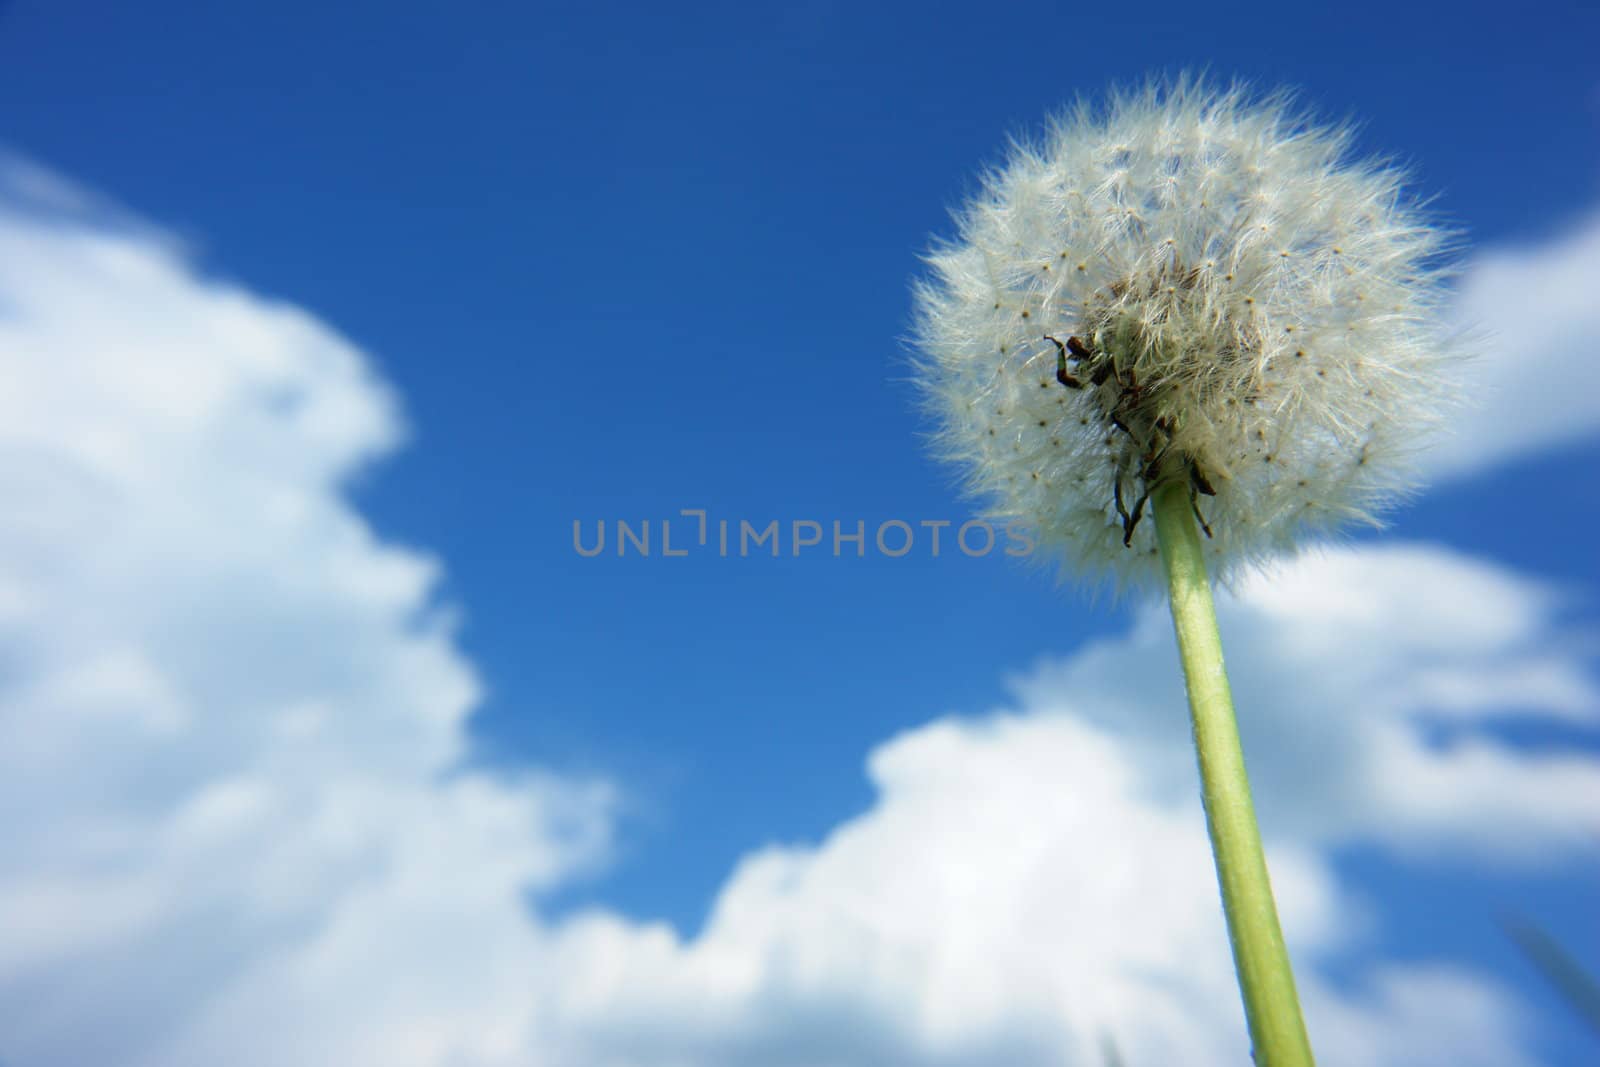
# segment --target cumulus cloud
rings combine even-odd
[[[724,888],[705,931],[692,942],[601,914],[563,931],[564,1007],[575,1020],[603,1020],[575,1062],[732,1065],[776,1063],[1094,1063],[1102,1036],[1113,1035],[1128,1063],[1238,1063],[1247,1047],[1237,1010],[1167,617],[1153,607],[1125,634],[1041,667],[1016,683],[1016,704],[975,719],[934,722],[883,745],[869,763],[879,803],[813,848],[770,849],[749,858]],[[1568,860],[1600,830],[1600,763],[1591,756],[1514,750],[1482,727],[1506,718],[1595,721],[1600,701],[1581,649],[1561,649],[1558,600],[1538,585],[1440,549],[1406,546],[1310,556],[1223,604],[1223,619],[1268,833],[1271,864],[1288,937],[1302,964],[1309,1024],[1328,1063],[1397,1064],[1519,1064],[1516,1007],[1485,979],[1443,965],[1375,965],[1353,993],[1324,983],[1318,966],[1362,945],[1363,911],[1327,863],[1332,845],[1373,841],[1405,853],[1546,866]],[[868,1051],[852,1041],[863,1013],[879,1028]],[[1462,732],[1443,746],[1429,738],[1441,718]],[[1502,672],[1484,694],[1471,689],[1488,662]]]
[[[1468,850],[1502,862],[1533,863],[1581,842],[1596,830],[1600,799],[1600,767],[1582,755],[1515,750],[1481,728],[1519,718],[1600,726],[1600,700],[1581,635],[1563,628],[1564,600],[1555,590],[1440,547],[1402,545],[1314,553],[1244,584],[1237,597],[1219,601],[1220,620],[1257,790],[1275,800],[1260,812],[1265,827],[1286,837],[1328,845],[1377,840],[1405,853]],[[1027,706],[1083,716],[1136,745],[1145,760],[1165,766],[1170,790],[1189,789],[1190,739],[1171,720],[1184,701],[1169,620],[1153,609],[1143,614],[1130,634],[1041,667],[1016,683]]]
[[[11,162],[0,183],[0,678],[0,1061],[19,1067],[363,1065],[450,1067],[1098,1063],[1109,1038],[1129,1063],[1239,1063],[1245,1050],[1165,618],[1152,609],[1129,630],[1018,678],[1009,707],[910,730],[870,755],[877,803],[818,843],[756,850],[732,873],[696,937],[600,910],[551,921],[525,899],[605,860],[614,789],[535,773],[511,780],[464,766],[464,724],[478,687],[433,596],[435,561],[378,540],[341,493],[351,475],[404,437],[395,399],[360,352],[302,311],[200,276],[181,248],[48,175]],[[1329,864],[1329,848],[1351,842],[1519,865],[1556,862],[1594,823],[1600,769],[1592,758],[1505,746],[1485,727],[1509,717],[1592,724],[1600,701],[1559,597],[1501,567],[1417,545],[1305,558],[1226,605],[1224,617],[1289,937],[1306,966],[1304,994],[1324,1059],[1349,1065],[1526,1063],[1518,1007],[1494,982],[1443,962],[1373,962],[1336,988],[1319,965],[1374,945],[1380,927]]]
[[[431,602],[435,562],[379,541],[338,492],[346,478],[402,435],[394,399],[357,350],[301,311],[198,276],[176,247],[38,172],[11,169],[0,207],[0,615],[0,1061],[23,1065],[243,1063],[242,1044],[262,1063],[444,1063],[441,1051],[491,1046],[520,1009],[515,975],[534,957],[517,898],[601,857],[609,828],[609,789],[545,777],[507,784],[462,770],[464,723],[479,685],[453,644],[449,616]]]

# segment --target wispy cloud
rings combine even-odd
[[[932,723],[883,744],[869,759],[878,802],[819,843],[754,851],[728,878],[706,929],[694,938],[602,911],[554,921],[525,906],[525,891],[548,888],[605,859],[614,789],[535,773],[513,781],[463,767],[464,729],[478,686],[433,595],[437,564],[379,541],[340,492],[350,475],[404,436],[395,399],[360,351],[299,310],[202,277],[170,240],[97,207],[63,182],[11,166],[0,193],[0,663],[0,1060],[43,1067],[364,1064],[442,1067],[1095,1062],[1109,1032],[1129,1063],[1238,1063],[1244,1047],[1163,616],[1148,612],[1128,631],[1019,678],[1008,708]],[[1504,715],[1593,723],[1597,704],[1589,662],[1550,591],[1489,563],[1413,546],[1310,557],[1242,593],[1224,614],[1290,937],[1308,962],[1382,947],[1328,861],[1329,849],[1352,841],[1494,865],[1558,862],[1600,809],[1600,764],[1585,756],[1509,748],[1481,727]],[[1445,963],[1385,963],[1380,956],[1338,989],[1307,970],[1310,1017],[1329,1063],[1474,1065],[1525,1063],[1516,1004],[1493,982]],[[1444,747],[1424,742],[1437,720],[1460,735]]]
[[[1476,340],[1466,393],[1467,408],[1456,422],[1456,429],[1429,458],[1429,468],[1442,477],[1463,478],[1505,461],[1524,458],[1541,450],[1574,444],[1600,433],[1600,299],[1600,210],[1576,221],[1570,230],[1542,241],[1480,251],[1467,264],[1458,289],[1457,322]]]

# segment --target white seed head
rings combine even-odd
[[[985,176],[982,191],[957,214],[958,237],[928,255],[933,277],[916,283],[918,377],[939,424],[938,451],[963,469],[968,489],[989,502],[988,517],[1031,527],[1042,552],[1088,580],[1141,585],[1160,574],[1152,521],[1129,523],[1145,493],[1168,479],[1187,482],[1213,535],[1206,547],[1222,578],[1351,520],[1366,520],[1410,485],[1412,457],[1448,405],[1452,354],[1441,315],[1443,235],[1402,192],[1403,173],[1382,162],[1348,160],[1350,130],[1309,125],[1282,94],[1263,99],[1186,80],[1114,96],[1101,111],[1084,104],[1052,122],[1041,145],[1014,144],[1004,165]]]

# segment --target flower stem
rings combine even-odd
[[[1206,815],[1237,974],[1257,1067],[1312,1067],[1314,1062],[1300,1009],[1290,962],[1280,927],[1250,792],[1200,538],[1193,516],[1189,484],[1172,481],[1152,493],[1157,535],[1168,579],[1174,625],[1189,698]]]

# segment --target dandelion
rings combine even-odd
[[[997,520],[1028,525],[1065,572],[1134,588],[1166,580],[1189,698],[1206,812],[1235,963],[1257,1063],[1274,1067],[1313,1063],[1262,851],[1215,620],[1207,566],[1223,579],[1350,521],[1368,521],[1412,483],[1411,460],[1447,406],[1452,353],[1441,325],[1443,236],[1402,193],[1403,174],[1387,164],[1349,159],[1351,131],[1305,122],[1282,94],[1262,99],[1186,80],[1114,96],[1102,112],[1085,104],[1054,123],[1040,145],[1017,145],[958,218],[958,237],[928,257],[934,276],[916,287],[920,382],[940,424],[937,444]]]
[[[1212,569],[1222,578],[1350,521],[1370,521],[1412,482],[1410,462],[1448,398],[1441,332],[1441,234],[1401,194],[1402,173],[1378,163],[1346,161],[1350,131],[1307,126],[1280,96],[1253,104],[1239,88],[1221,93],[1184,83],[1116,97],[1103,117],[1084,104],[1052,126],[1042,147],[1018,146],[959,217],[959,239],[929,257],[935,278],[917,287],[921,381],[941,426],[937,444],[998,521],[1027,524],[1068,573],[1135,586],[1159,581],[1161,569],[1153,528],[1142,520],[1149,500],[1162,484],[1186,484]]]

